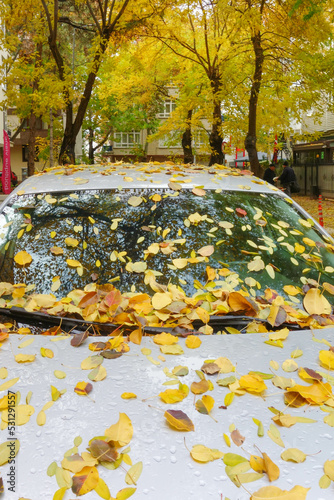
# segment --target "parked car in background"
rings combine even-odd
[[[263,498],[331,499],[334,457],[331,443],[334,411],[333,381],[334,355],[333,341],[334,241],[303,209],[281,191],[246,172],[222,167],[189,167],[155,164],[60,167],[25,180],[0,206],[0,298],[1,330],[0,373],[4,380],[0,390],[11,390],[18,427],[9,435],[9,398],[1,399],[3,440],[16,437],[22,445],[13,444],[18,477],[15,493],[4,482],[8,498],[70,498],[74,494],[88,498],[125,499],[129,497],[151,499],[255,499]],[[4,455],[3,477],[12,470]]]
[[[11,172],[11,184],[15,187],[18,183],[18,179],[16,174],[12,171]],[[1,191],[2,189],[2,170],[0,170],[0,175]]]

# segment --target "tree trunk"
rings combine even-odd
[[[63,139],[60,150],[59,155],[59,162],[65,164],[63,163],[68,163],[75,164],[75,152],[76,134],[73,138],[73,105],[72,101],[67,100],[67,104],[65,112],[65,127]]]
[[[35,94],[38,90],[39,86],[39,81],[37,75],[32,82],[32,99],[30,116],[29,123],[28,153],[27,172],[28,176],[34,175],[35,171],[36,144],[36,115],[34,111],[34,104],[33,99]],[[36,69],[41,66],[42,56],[42,44],[38,43],[36,47],[36,52],[35,67]]]
[[[261,41],[261,33],[259,31],[251,38],[255,57],[255,67],[251,89],[249,104],[248,130],[245,142],[245,148],[247,151],[250,163],[251,170],[259,177],[261,176],[261,169],[258,158],[256,145],[257,137],[257,127],[256,123],[257,119],[257,108],[258,100],[261,84],[264,58],[264,54]]]
[[[225,156],[222,150],[223,138],[222,140],[221,133],[222,122],[221,113],[221,102],[219,101],[214,103],[213,118],[212,127],[209,139],[211,151],[211,155],[209,163],[209,166],[212,166],[214,164],[222,164],[223,166],[225,160]]]
[[[184,163],[192,163],[194,162],[194,158],[192,150],[192,133],[191,124],[192,114],[193,110],[191,109],[187,111],[186,129],[182,136],[182,145],[184,156]]]
[[[89,140],[88,138],[89,144],[89,164],[94,164],[94,149],[93,144],[94,136],[94,132],[92,127],[90,127],[89,130]]]
[[[211,132],[209,137],[209,141],[211,150],[211,155],[209,163],[209,167],[215,164],[224,164],[225,156],[222,150],[223,139],[221,135],[222,131],[221,101],[219,95],[221,85],[220,82],[220,76],[217,69],[212,76],[210,81],[213,94],[213,102],[214,106],[213,110],[212,125]]]
[[[35,171],[36,144],[36,116],[32,110],[30,114],[29,124],[29,128],[28,149],[28,158],[27,167],[28,173],[27,171],[28,176],[30,176],[34,175]]]

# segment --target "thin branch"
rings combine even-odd
[[[14,141],[15,139],[22,130],[24,127],[24,125],[25,119],[22,119],[20,124],[18,128],[17,128],[15,132],[10,138],[11,141]]]
[[[96,30],[92,28],[90,28],[86,25],[79,24],[73,21],[68,17],[59,17],[58,22],[61,24],[65,24],[69,25],[74,28],[79,30],[94,33],[96,33]]]
[[[102,147],[105,142],[106,142],[113,130],[113,126],[111,126],[109,130],[107,132],[104,138],[94,147],[93,148],[93,152],[94,152],[101,147]]]
[[[111,22],[112,15],[114,8],[115,4],[115,0],[112,0],[112,5],[110,6],[108,20],[108,26]]]
[[[89,0],[86,0],[86,4],[93,19],[99,33],[102,38],[103,35],[100,24],[94,13],[92,8],[89,2]]]

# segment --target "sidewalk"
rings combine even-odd
[[[324,228],[332,235],[334,235],[334,200],[330,199],[323,199],[322,204],[322,208],[324,224]],[[293,195],[293,199],[306,210],[310,213],[315,220],[319,222],[318,205],[318,199],[313,199],[308,196]]]

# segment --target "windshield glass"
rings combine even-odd
[[[223,288],[229,291],[247,286],[253,296],[263,292],[268,287],[282,293],[285,285],[303,286],[308,278],[333,283],[334,261],[333,248],[313,226],[312,221],[307,220],[289,203],[277,195],[247,192],[201,191],[196,196],[189,190],[153,189],[97,190],[15,196],[0,216],[0,282],[34,284],[38,293],[53,293],[59,298],[76,288],[82,288],[89,283],[112,283],[123,292],[153,292],[148,286],[153,275],[159,284],[175,283],[189,295],[204,287],[208,289]],[[23,264],[17,256],[21,252],[28,252],[32,262]]]

